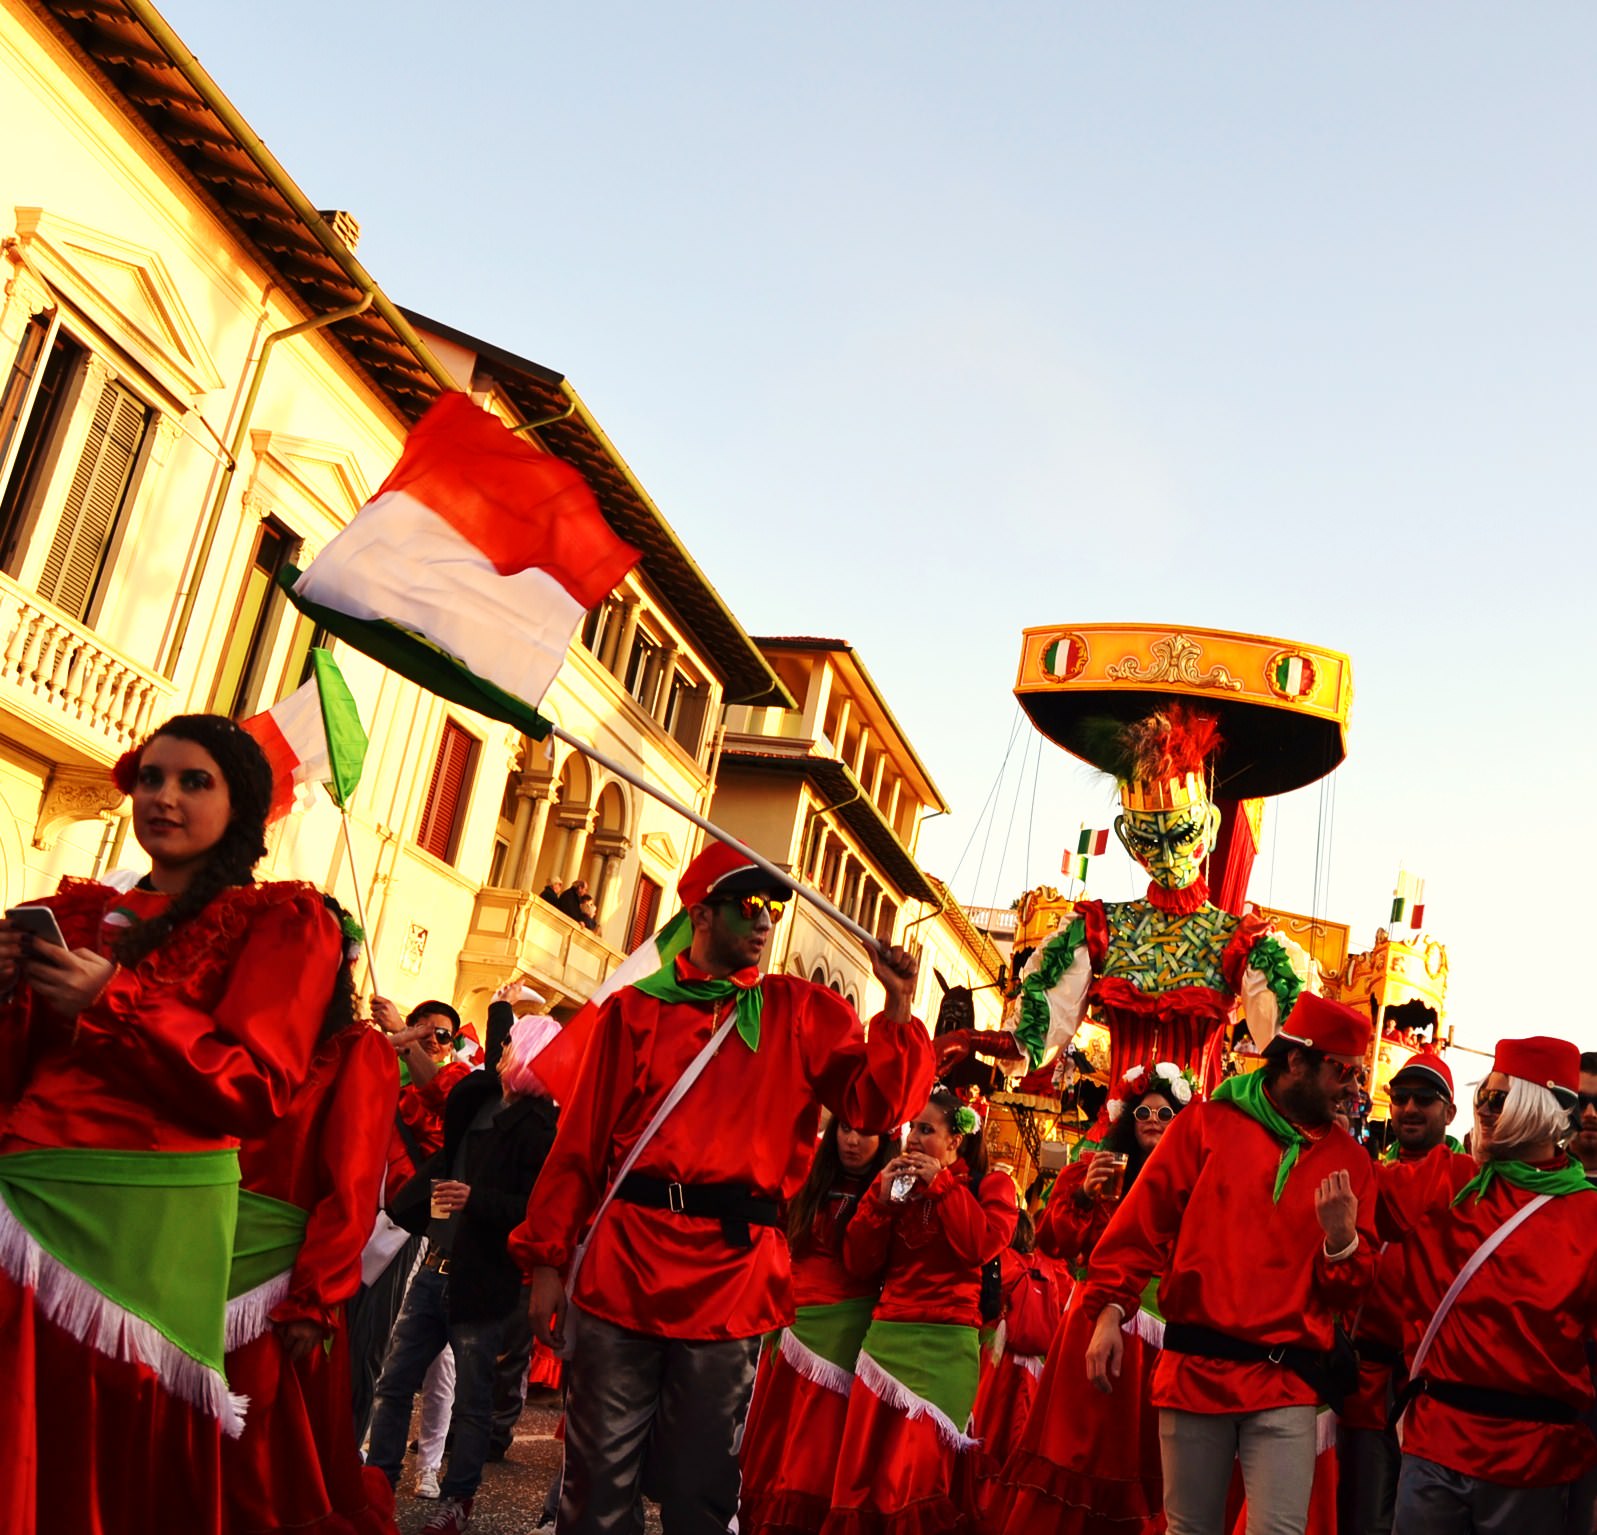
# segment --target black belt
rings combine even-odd
[[[422,1261],[421,1266],[425,1269],[437,1272],[440,1276],[447,1277],[450,1271],[450,1255],[442,1249],[434,1248],[429,1248]]]
[[[1572,1425],[1580,1420],[1580,1410],[1567,1402],[1544,1396],[1526,1395],[1423,1376],[1410,1382],[1397,1397],[1392,1412],[1393,1423],[1414,1398],[1422,1394],[1451,1407],[1489,1417],[1554,1425]]]
[[[1167,1321],[1163,1339],[1163,1350],[1244,1363],[1272,1363],[1287,1369],[1311,1386],[1326,1403],[1339,1411],[1357,1383],[1357,1361],[1341,1348],[1328,1352],[1291,1344],[1272,1345],[1238,1338],[1198,1324]]]
[[[719,1220],[727,1241],[733,1246],[747,1248],[752,1246],[751,1226],[780,1227],[784,1221],[777,1201],[757,1196],[745,1186],[736,1184],[686,1184],[633,1172],[618,1186],[615,1197],[630,1203],[686,1215]]]

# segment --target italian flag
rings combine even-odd
[[[535,710],[555,678],[585,613],[614,588],[641,555],[612,532],[578,469],[530,444],[460,392],[443,395],[411,431],[400,460],[375,494],[302,573],[290,568],[281,579],[297,606],[334,633],[429,690],[541,737],[548,728]]]
[[[368,743],[353,697],[330,653],[319,647],[312,650],[313,675],[310,680],[271,709],[240,722],[262,747],[273,772],[273,796],[268,819],[274,820],[289,812],[297,801],[308,805],[313,784],[326,784],[335,803],[343,809],[360,779]]]
[[[688,949],[692,935],[689,913],[683,908],[667,925],[637,948],[612,972],[551,1042],[533,1059],[533,1068],[557,1104],[569,1104],[582,1074],[582,1067],[602,1004],[614,993],[673,964],[677,956]]]
[[[1078,841],[1077,854],[1086,857],[1100,856],[1106,851],[1109,833],[1107,829],[1095,830],[1082,827]]]

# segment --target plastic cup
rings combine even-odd
[[[452,1213],[449,1209],[441,1207],[439,1199],[439,1189],[442,1183],[448,1180],[432,1179],[430,1183],[430,1216],[435,1219],[448,1219]]]
[[[1123,1153],[1099,1153],[1104,1156],[1111,1173],[1110,1180],[1105,1190],[1105,1199],[1117,1200],[1122,1196],[1128,1163],[1128,1157]]]

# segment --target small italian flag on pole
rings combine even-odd
[[[1088,829],[1083,826],[1078,840],[1077,853],[1082,856],[1093,857],[1102,855],[1107,849],[1109,833],[1107,829],[1098,830]]]
[[[330,652],[317,646],[311,652],[312,676],[305,684],[269,710],[241,722],[262,748],[273,771],[273,796],[268,820],[276,820],[298,804],[309,805],[312,785],[325,784],[335,804],[344,809],[361,776],[368,743],[353,697]]]
[[[1394,895],[1390,923],[1391,928],[1397,929],[1407,916],[1410,929],[1416,931],[1422,927],[1424,912],[1424,881],[1413,876],[1405,870],[1400,870]]]

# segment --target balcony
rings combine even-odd
[[[166,716],[174,685],[105,645],[89,628],[0,574],[0,707],[8,716],[7,733],[38,750],[47,760],[107,764],[144,737],[151,725]]]
[[[548,998],[549,1007],[584,1002],[625,957],[595,935],[534,894],[519,889],[484,887],[479,891],[461,960],[461,987],[495,986],[512,972],[523,974]]]

